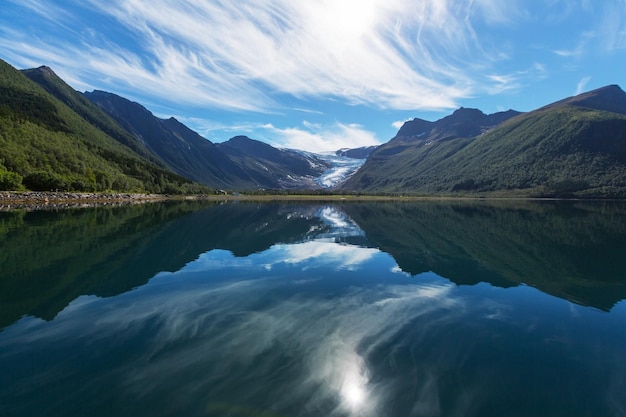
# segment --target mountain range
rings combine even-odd
[[[592,91],[559,101],[528,113],[510,111],[487,115],[476,109],[459,109],[449,116],[435,122],[416,119],[405,123],[393,139],[373,151],[362,168],[343,185],[343,189],[362,192],[375,192],[433,194],[455,194],[551,197],[626,198],[626,95],[617,84]]]
[[[247,189],[317,188],[313,180],[329,168],[328,164],[312,155],[306,156],[301,153],[286,149],[278,149],[262,142],[251,139],[245,136],[236,136],[223,143],[212,143],[173,118],[165,120],[156,117],[141,105],[111,93],[99,91],[86,92],[84,96],[99,107],[141,142],[149,152],[159,157],[171,170],[184,177],[216,188]]]
[[[20,71],[0,60],[0,189],[63,190],[90,191],[108,190],[174,193],[211,192],[215,190],[309,190],[328,188],[341,192],[423,195],[456,195],[599,198],[626,198],[626,95],[618,85],[612,85],[564,99],[527,113],[511,110],[488,115],[477,109],[461,108],[437,121],[415,119],[405,122],[394,137],[380,146],[355,149],[340,149],[332,155],[321,155],[290,149],[279,149],[245,136],[236,136],[223,143],[212,143],[174,118],[160,119],[140,104],[105,91],[77,92],[46,66]]]

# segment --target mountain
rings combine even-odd
[[[254,179],[259,188],[290,189],[314,189],[320,187],[313,181],[331,166],[328,162],[315,155],[288,149],[279,149],[260,141],[251,139],[245,136],[236,136],[225,142],[216,144],[218,148],[239,166],[243,168]]]
[[[48,68],[44,67],[24,74],[0,59],[0,189],[17,190],[26,188],[32,190],[49,190],[100,191],[107,190],[145,192],[192,192],[199,189],[188,180],[175,174],[135,151],[132,147],[120,142],[133,139],[123,135],[121,128],[115,126],[111,119],[101,119],[101,129],[90,122],[87,113],[98,111],[81,100],[79,93],[75,92]],[[40,81],[58,93],[53,95],[29,76]],[[118,140],[105,132],[108,128],[112,135],[119,134]]]
[[[477,136],[505,121],[521,113],[513,110],[487,115],[477,109],[465,108],[461,107],[452,114],[441,119],[435,122],[431,122],[417,118],[411,121],[405,122],[398,132],[394,139],[403,139],[406,141],[417,140],[429,142],[430,141],[451,139],[461,137],[467,138]]]
[[[42,66],[37,68],[21,70],[22,73],[45,89],[49,93],[64,103],[84,119],[105,133],[124,145],[128,147],[141,156],[163,167],[166,165],[161,160],[154,155],[146,151],[145,147],[132,135],[125,130],[97,106],[81,94],[65,83],[61,78],[56,75],[52,69],[46,66]]]
[[[99,91],[82,94],[71,88],[47,66],[19,71],[2,61],[0,65],[0,189],[11,189],[97,191],[106,190],[149,192],[207,192],[207,187],[236,190],[333,188],[351,192],[438,195],[604,198],[626,198],[626,93],[616,84],[564,99],[527,113],[510,110],[488,115],[476,109],[460,108],[450,115],[433,122],[416,118],[405,123],[388,143],[380,146],[338,151],[333,157],[277,148],[244,136],[237,136],[223,143],[212,143],[174,118],[160,119],[139,104],[113,94]]]
[[[522,114],[511,111],[488,116],[475,109],[459,109],[449,116],[435,122],[429,122],[418,119],[406,123],[394,138],[374,151],[360,170],[343,185],[343,189],[351,191],[457,195],[462,194],[549,197],[626,198],[626,94],[617,86],[609,86],[554,103],[531,112]]]
[[[166,166],[181,176],[218,188],[236,188],[247,185],[251,182],[250,178],[213,144],[179,122],[175,118],[163,119],[158,118],[140,104],[114,94],[102,91],[84,92],[85,97],[105,112],[129,133],[138,140],[147,151],[155,155],[164,162]]]
[[[561,100],[542,108],[545,109],[567,105],[590,108],[619,114],[626,115],[626,97],[623,90],[617,85],[611,85],[584,93],[579,95]]]
[[[111,93],[101,91],[85,92],[85,97],[93,102],[115,120],[128,132],[140,141],[147,150],[165,162],[166,166],[180,175],[217,188],[244,190],[294,188],[317,188],[311,179],[321,174],[328,166],[322,161],[306,158],[296,152],[278,149],[259,141],[242,136],[237,136],[224,143],[215,144],[204,138],[181,123],[174,118],[162,119],[155,116],[142,105]]]
[[[334,153],[339,156],[351,158],[356,159],[366,159],[372,152],[378,148],[378,146],[365,146],[367,147],[352,148],[354,149],[344,148],[339,150]]]

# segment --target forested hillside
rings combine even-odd
[[[526,114],[517,115],[475,136],[463,137],[458,134],[444,135],[432,140],[417,140],[415,136],[398,136],[372,153],[365,165],[344,185],[344,189],[353,191],[421,194],[530,196],[539,197],[626,198],[626,113],[626,94],[617,86],[609,86],[580,96],[564,100]]]
[[[157,165],[116,140],[81,116],[68,106],[4,61],[0,61],[0,190],[48,190],[101,191],[108,190],[142,192],[195,192],[208,189],[193,183]]]

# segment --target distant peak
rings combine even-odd
[[[615,97],[626,96],[626,93],[622,90],[620,86],[616,84],[612,84],[582,93],[570,98],[569,100],[575,100],[579,98],[583,98],[587,97],[596,96]]]
[[[596,90],[597,91],[611,91],[615,92],[624,93],[624,92],[619,85],[615,84],[611,84],[604,87],[602,87]]]
[[[626,94],[617,84],[612,84],[593,90],[575,96],[553,104],[566,104],[590,108],[612,112],[620,114],[626,114]]]
[[[473,108],[469,108],[461,107],[460,108],[454,111],[452,115],[459,116],[469,116],[473,117],[477,116],[484,115],[484,114],[481,110]]]
[[[34,76],[39,77],[43,77],[45,78],[50,77],[59,78],[51,68],[47,66],[39,66],[41,67],[20,70],[22,71],[21,72],[29,76],[30,77]]]
[[[236,146],[247,146],[251,144],[259,142],[259,141],[252,139],[247,136],[243,135],[238,135],[229,139],[229,140],[225,142]]]
[[[112,93],[101,90],[97,90],[98,89],[91,91],[92,92],[86,91],[84,93],[85,95],[100,96],[114,96],[114,94]]]
[[[35,69],[38,71],[50,76],[53,76],[57,77],[56,73],[49,67],[44,65],[37,68]]]

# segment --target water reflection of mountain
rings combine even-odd
[[[583,304],[607,310],[626,296],[626,211],[622,203],[551,203],[547,202],[498,204],[485,202],[406,203],[380,202],[347,203],[333,206],[293,203],[247,203],[227,204],[185,202],[110,208],[84,209],[53,212],[0,212],[0,329],[27,314],[50,319],[81,294],[112,296],[142,285],[160,271],[176,271],[205,252],[215,249],[229,250],[237,257],[265,250],[277,243],[292,243],[314,238],[322,238],[359,246],[374,246],[392,255],[402,270],[414,275],[430,270],[458,284],[485,282],[504,287],[525,283],[548,293]]]
[[[0,213],[0,329],[26,314],[51,319],[71,301],[80,295],[91,294],[105,297],[122,293],[144,284],[159,271],[176,271],[205,252],[214,249],[230,250],[238,257],[265,250],[277,242],[288,243],[304,237],[310,230],[323,231],[328,227],[314,214],[318,207],[296,208],[286,205],[242,203],[238,204],[214,204],[185,202],[108,208],[31,212],[16,211]]]
[[[544,292],[582,304],[608,310],[617,302],[626,297],[626,205],[616,202],[494,202],[479,201],[472,203],[465,202],[375,203],[343,205],[344,211],[361,226],[372,243],[395,258],[401,269],[412,274],[432,271],[458,284],[473,284],[484,281],[502,287],[526,284],[537,288]]]

